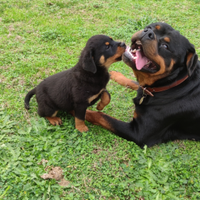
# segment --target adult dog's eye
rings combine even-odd
[[[161,44],[162,47],[166,49],[168,49],[168,45],[164,44]]]

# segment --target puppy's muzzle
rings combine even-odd
[[[126,46],[124,42],[120,42],[119,46],[122,47],[126,48]]]

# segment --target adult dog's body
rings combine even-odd
[[[183,36],[177,31],[167,24],[163,23],[156,23],[148,25],[144,30],[135,33],[132,37],[132,44],[129,50],[128,48],[123,56],[123,61],[132,68],[135,75],[140,85],[134,84],[131,80],[126,78],[121,74],[117,72],[111,72],[111,78],[115,80],[120,84],[129,86],[134,89],[138,88],[137,98],[134,98],[135,110],[133,120],[129,123],[123,122],[109,116],[101,112],[87,111],[86,115],[86,119],[94,124],[102,126],[119,136],[128,140],[133,141],[141,147],[145,145],[150,146],[160,143],[178,139],[200,140],[200,64],[193,45]]]
[[[102,110],[110,101],[110,96],[106,89],[106,86],[109,80],[108,67],[113,63],[121,60],[122,55],[124,52],[126,47],[124,43],[114,41],[113,39],[107,36],[103,35],[95,35],[89,39],[85,47],[82,52],[78,63],[72,68],[54,75],[47,78],[43,81],[37,86],[28,93],[25,98],[25,108],[29,110],[29,102],[31,97],[36,93],[36,97],[38,104],[38,114],[42,117],[44,117],[49,120],[50,123],[54,125],[60,125],[62,122],[60,118],[56,117],[58,111],[60,110],[70,112],[72,112],[75,117],[75,128],[82,132],[88,130],[88,129],[84,122],[85,120],[85,114],[87,107],[94,104],[97,100],[101,99],[97,106],[97,110]]]

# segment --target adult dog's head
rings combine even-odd
[[[108,69],[109,66],[113,63],[119,61],[121,61],[122,57],[122,55],[125,51],[126,46],[125,43],[121,42],[114,41],[112,38],[105,35],[95,35],[90,38],[87,43],[85,48],[83,49],[80,60],[82,64],[83,69],[87,71],[91,72],[95,74],[97,72],[98,68],[100,69],[104,68]]]
[[[172,79],[185,71],[190,77],[194,70],[195,70],[198,59],[198,57],[195,52],[194,46],[183,36],[179,32],[175,30],[168,24],[159,22],[148,25],[144,30],[137,32],[132,36],[131,43],[132,41],[131,47],[127,47],[126,51],[123,55],[123,60],[126,64],[132,68],[137,79],[140,85],[144,86],[148,85],[149,86],[153,85],[157,81],[164,78],[169,76]]]

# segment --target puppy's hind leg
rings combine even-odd
[[[58,112],[58,109],[57,111],[54,109],[50,107],[42,102],[39,103],[38,101],[38,113],[41,117],[45,117],[51,124],[55,126],[56,125],[60,125],[62,124],[62,120],[58,117],[56,117],[56,116]]]
[[[51,124],[55,126],[56,125],[61,125],[62,124],[62,120],[58,117],[56,117],[58,111],[54,111],[56,112],[50,117],[45,116],[47,117],[45,117]]]

